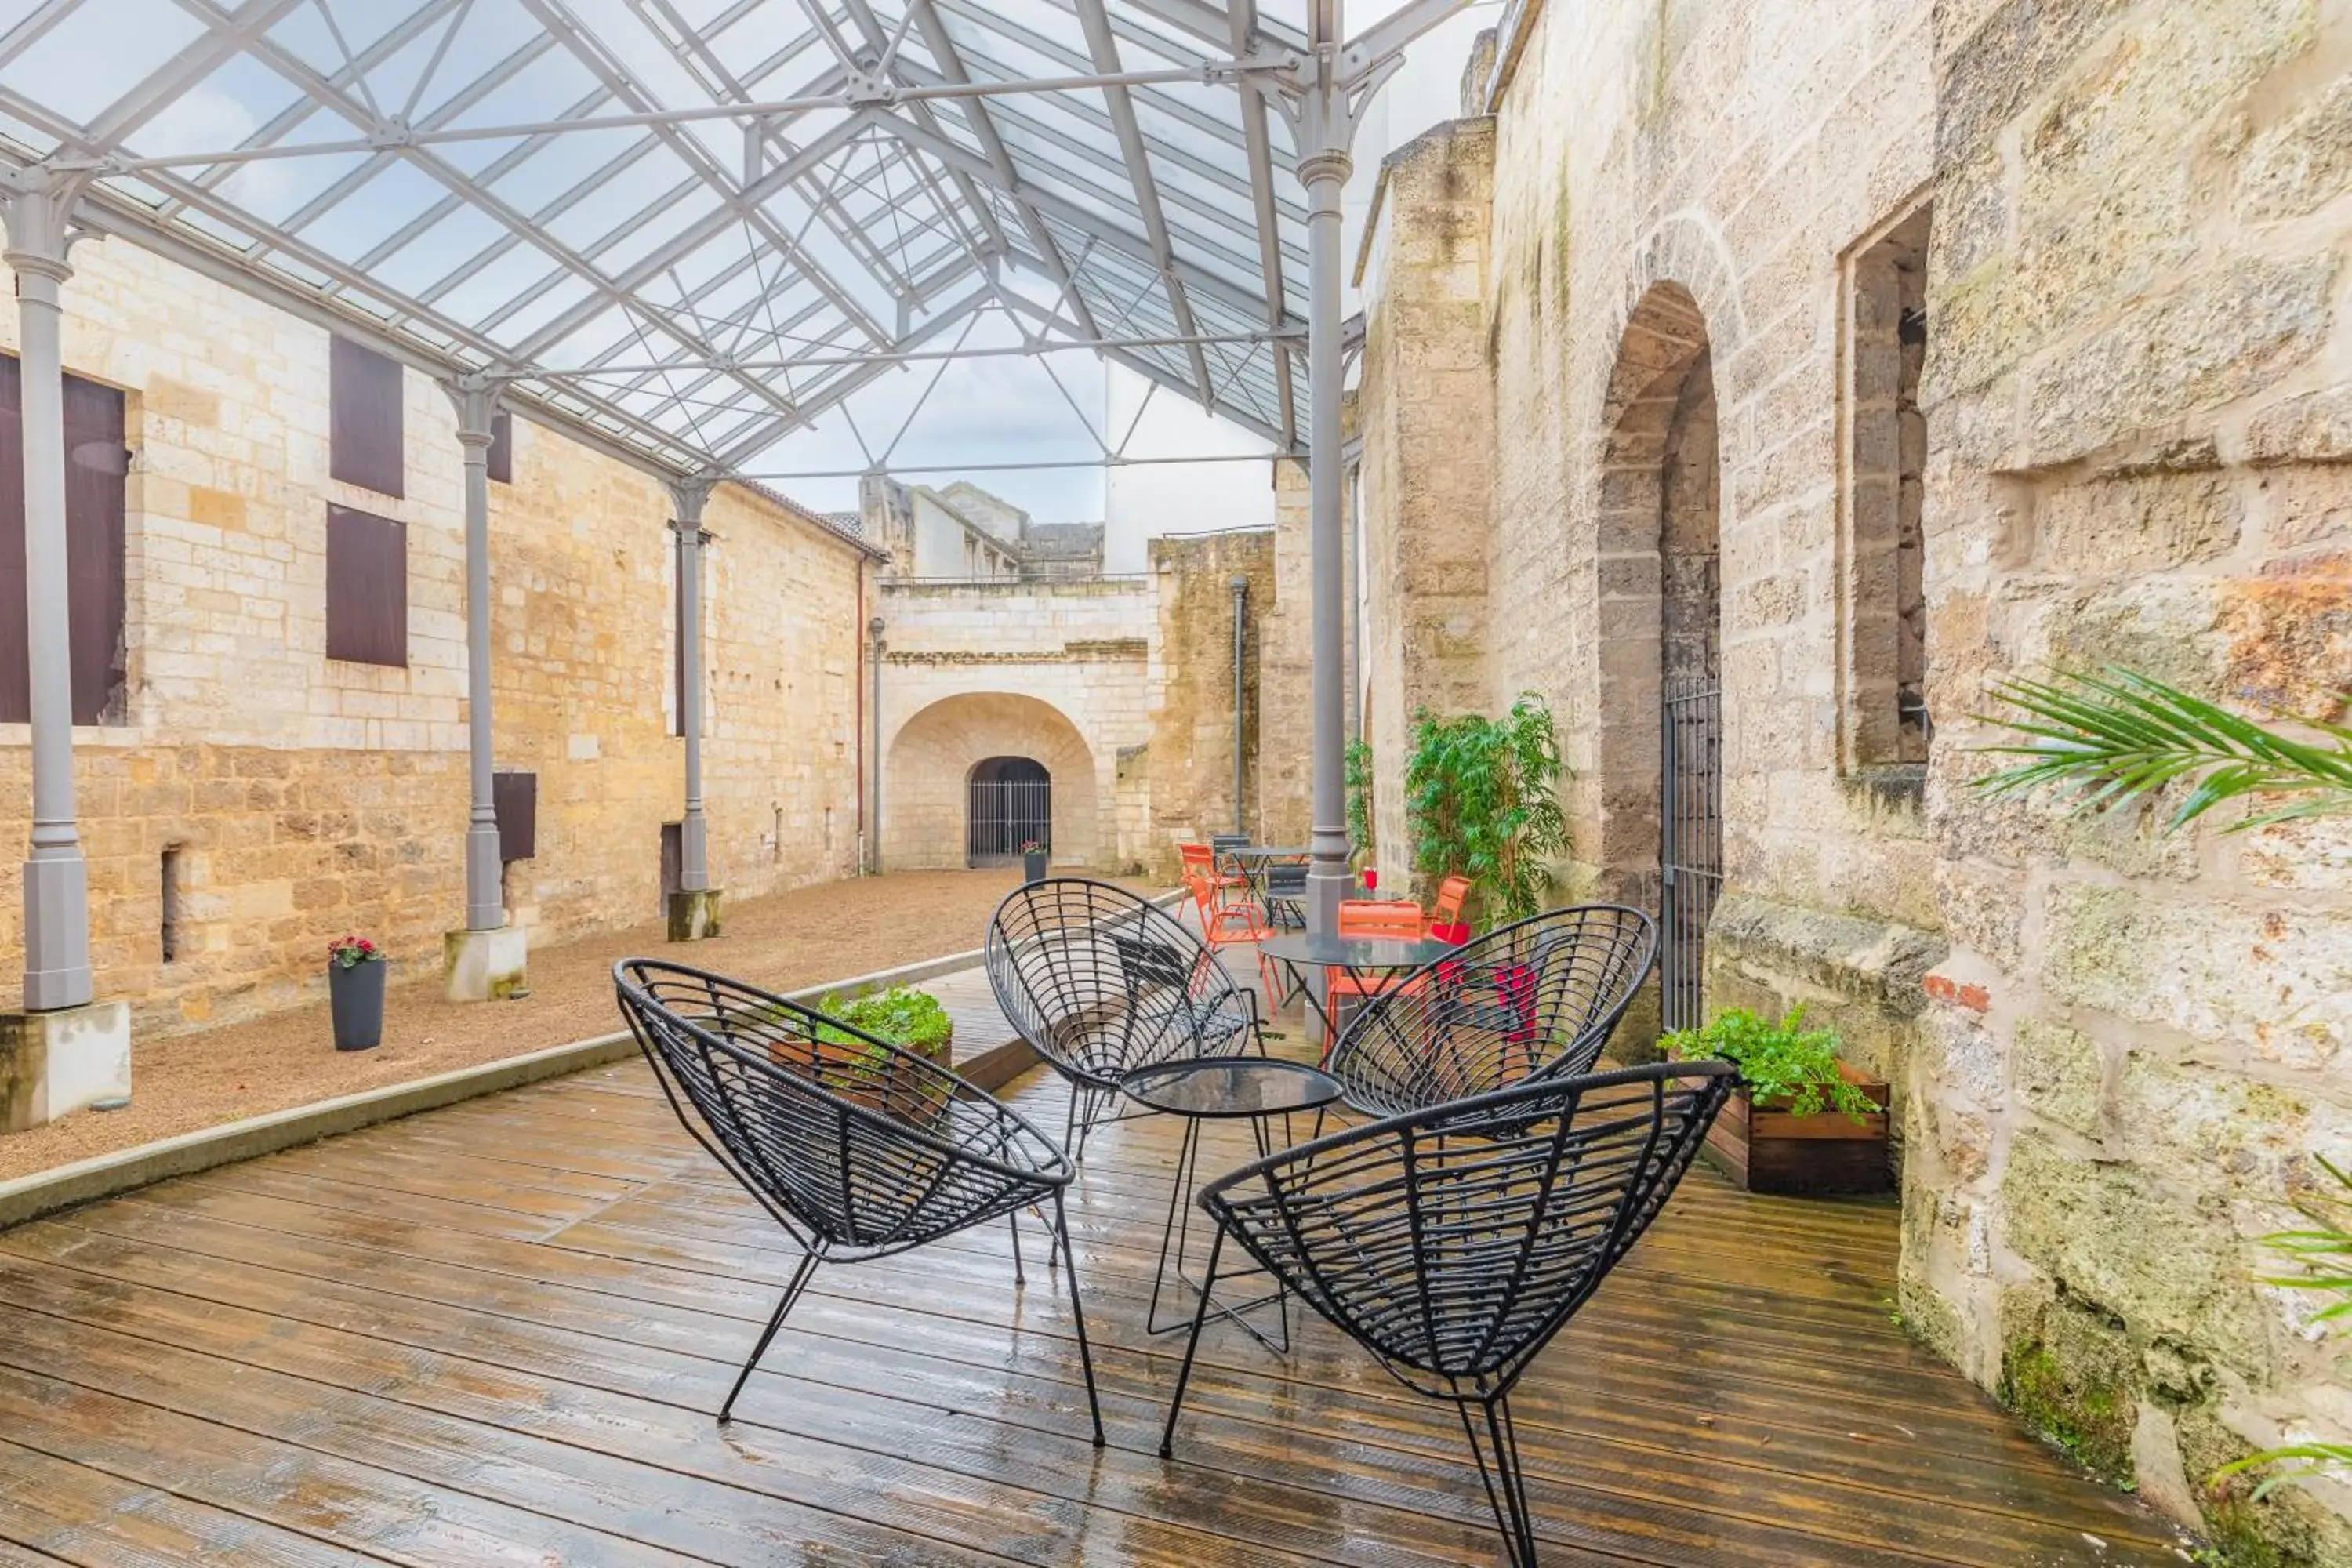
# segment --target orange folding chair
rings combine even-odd
[[[1473,885],[1471,879],[1463,876],[1448,876],[1439,884],[1429,913],[1427,934],[1436,937],[1440,927],[1449,927],[1460,921],[1462,910]]]
[[[1417,941],[1426,936],[1426,921],[1419,905],[1404,900],[1351,900],[1339,903],[1335,934],[1340,938],[1387,938]],[[1360,978],[1336,965],[1326,969],[1327,1006],[1330,998],[1349,997],[1364,998],[1388,991],[1402,977],[1393,974]]]
[[[1187,865],[1185,879],[1202,928],[1204,943],[1213,954],[1229,945],[1253,944],[1276,935],[1260,907],[1253,903],[1224,899],[1213,873]],[[1280,994],[1268,961],[1260,953],[1257,957],[1261,984],[1269,1001]]]

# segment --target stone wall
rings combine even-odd
[[[1144,858],[1149,774],[1131,766],[1122,778],[1120,758],[1149,745],[1160,672],[1155,642],[1160,619],[1152,581],[1072,579],[946,584],[885,580],[878,594],[887,647],[882,675],[883,863],[887,869],[965,864],[965,782],[972,764],[994,755],[1029,755],[1054,774],[1055,859],[1071,867],[1123,868]]]
[[[1448,600],[1416,579],[1412,514],[1484,518],[1483,701],[1497,710],[1524,688],[1549,699],[1575,775],[1570,889],[1655,900],[1660,689],[1713,638],[1721,673],[1724,889],[1706,944],[1708,1009],[1803,1002],[1902,1104],[1905,1321],[2037,1424],[2252,1562],[2352,1561],[2352,1497],[2325,1482],[2256,1503],[2190,1488],[2219,1461],[2283,1437],[2352,1433],[2351,1405],[2310,1304],[2256,1281],[2275,1268],[2252,1238],[2290,1220],[2316,1154],[2352,1157],[2352,836],[2318,825],[2162,838],[2140,820],[2068,821],[2051,803],[1995,804],[1969,784],[1990,682],[2053,667],[2126,663],[2234,702],[2333,717],[2352,644],[2352,7],[2345,0],[1822,0],[1540,7],[1492,113],[1492,196],[1479,227],[1482,119],[1433,133],[1398,157],[1376,237],[1378,288],[1365,351],[1368,700],[1375,736],[1425,678],[1412,640]],[[1464,370],[1456,257],[1482,253],[1483,356],[1492,409],[1420,368]],[[1277,580],[1303,582],[1304,530],[1277,535]],[[1269,628],[1268,724],[1286,632]],[[1400,753],[1381,748],[1381,788],[1397,789]]]
[[[1312,656],[1311,554],[1308,471],[1303,462],[1282,458],[1274,464],[1276,515],[1273,550],[1274,601],[1260,626],[1260,731],[1263,738],[1257,761],[1257,840],[1265,845],[1307,846],[1311,830]],[[1343,489],[1342,515],[1346,519],[1352,479]],[[1352,656],[1346,671],[1348,687],[1356,689]]]
[[[462,920],[461,847],[467,812],[461,464],[449,401],[422,374],[405,376],[406,499],[386,498],[328,477],[328,334],[115,239],[79,247],[64,296],[67,369],[125,390],[131,464],[126,514],[127,721],[76,731],[81,826],[89,845],[98,994],[131,999],[145,1033],[251,1015],[319,989],[324,942],[345,929],[364,928],[406,965],[438,967],[441,932]],[[539,772],[539,853],[509,878],[515,917],[546,938],[650,920],[659,913],[660,829],[682,806],[682,742],[669,734],[672,566],[667,495],[647,476],[518,419],[512,483],[490,486],[496,745],[499,767]],[[730,487],[710,501],[708,795],[714,878],[739,897],[845,873],[854,844],[856,740],[852,688],[861,551],[805,516]],[[404,668],[325,658],[324,508],[332,500],[405,523],[409,616]],[[10,781],[0,834],[25,838],[26,729],[0,729],[0,774]],[[17,856],[0,857],[0,950],[21,945]],[[162,959],[163,852],[174,848],[181,880],[174,959]],[[0,345],[13,346],[14,314],[0,312]]]
[[[1235,741],[1233,644],[1233,578],[1244,579],[1244,625],[1241,823],[1261,842],[1276,842],[1260,830],[1260,761],[1265,742],[1259,700],[1265,623],[1275,608],[1274,533],[1257,531],[1154,539],[1150,544],[1159,606],[1157,636],[1161,672],[1148,756],[1131,761],[1150,767],[1150,818],[1143,860],[1148,868],[1173,883],[1178,870],[1177,845],[1234,830],[1234,770]]]

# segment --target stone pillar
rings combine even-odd
[[[501,886],[502,868],[493,793],[493,738],[491,678],[491,613],[487,468],[498,389],[496,382],[470,374],[445,386],[457,411],[457,439],[463,450],[470,784],[469,822],[465,843],[466,926],[445,935],[445,992],[450,1001],[503,1000],[524,987],[527,940],[523,928],[507,925]]]
[[[709,536],[701,529],[702,510],[715,481],[705,476],[670,484],[675,510],[676,569],[678,574],[677,623],[679,688],[677,694],[680,731],[684,742],[685,804],[680,826],[680,887],[669,896],[667,933],[672,942],[696,941],[720,934],[721,892],[709,885],[702,775],[703,700],[702,547]]]
[[[88,179],[37,166],[0,173],[0,220],[6,231],[5,259],[16,274],[20,320],[24,496],[31,739],[32,828],[23,876],[25,951],[24,1012],[0,1017],[0,1123],[19,1130],[89,1106],[121,1105],[129,1097],[130,1051],[128,1005],[92,1002],[86,865],[79,838],[74,795],[60,290],[68,277],[75,204]]]

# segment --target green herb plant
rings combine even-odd
[[[1832,1028],[1804,1028],[1804,1010],[1801,1004],[1775,1024],[1743,1007],[1719,1013],[1700,1028],[1668,1033],[1659,1042],[1670,1056],[1686,1060],[1721,1056],[1736,1064],[1753,1101],[1784,1103],[1788,1113],[1805,1117],[1832,1108],[1860,1124],[1880,1108],[1840,1073],[1838,1060],[1839,1037]]]
[[[1416,868],[1433,882],[1450,875],[1466,876],[1475,885],[1483,924],[1506,922],[1539,913],[1555,879],[1549,860],[1568,851],[1570,838],[1556,789],[1564,773],[1553,716],[1540,697],[1526,691],[1499,721],[1475,713],[1444,720],[1423,709],[1418,714],[1404,782]]]
[[[1360,857],[1370,857],[1374,847],[1373,812],[1373,781],[1374,753],[1370,744],[1360,738],[1348,742],[1343,755],[1346,819],[1350,841]]]
[[[880,992],[871,993],[845,1001],[829,993],[819,1002],[816,1010],[872,1036],[926,1055],[939,1055],[951,1038],[951,1020],[938,999],[927,992],[898,984]],[[820,1029],[818,1038],[837,1044],[860,1044],[838,1030]]]

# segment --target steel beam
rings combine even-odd
[[[89,959],[87,867],[78,833],[72,750],[73,716],[61,342],[61,287],[73,274],[66,257],[75,238],[76,205],[86,179],[37,168],[12,171],[0,185],[0,220],[6,231],[5,260],[16,273],[19,315],[27,664],[29,679],[32,820],[28,857],[23,866],[24,1007],[32,1013],[81,1006],[93,998]]]

